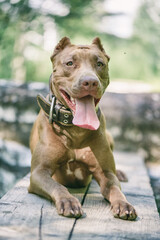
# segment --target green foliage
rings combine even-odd
[[[72,0],[65,0],[63,1],[69,8],[69,13],[68,15],[63,17],[63,18],[59,16],[55,16],[55,21],[57,24],[61,36],[67,35],[68,36],[73,39],[77,38],[77,36],[80,37],[84,36],[83,37],[87,39],[89,36],[94,37],[97,33],[95,29],[95,22],[96,14],[96,10],[94,7],[94,1],[92,0],[86,1],[76,0],[78,1]]]
[[[78,0],[61,0],[61,3],[68,9],[68,13],[59,15],[50,11],[44,11],[41,5],[32,5],[38,1],[20,0],[0,0],[0,78],[21,80],[22,81],[47,81],[51,71],[50,57],[51,53],[46,51],[43,46],[45,29],[45,24],[49,22],[55,23],[59,38],[65,36],[69,36],[73,43],[90,43],[95,36],[100,36],[107,52],[111,56],[110,69],[111,79],[136,79],[151,82],[159,77],[160,71],[159,58],[160,60],[160,46],[159,42],[160,36],[159,26],[160,20],[160,9],[156,0],[150,0],[144,1],[139,11],[135,21],[134,30],[134,35],[129,39],[123,39],[99,31],[98,27],[102,20],[102,18],[108,14],[103,9],[103,1],[93,0],[84,1]],[[38,40],[35,39],[34,32],[38,35]],[[30,38],[28,40],[28,33]],[[37,58],[36,51],[38,52]]]
[[[51,67],[50,60],[48,55],[44,55],[43,59],[36,62],[27,60],[25,63],[26,71],[26,81],[29,82],[34,80],[35,81],[42,82],[46,82],[48,83],[52,68],[51,70]]]
[[[138,17],[137,18],[135,22],[135,36],[134,41],[136,41],[138,46],[139,44],[141,47],[141,51],[143,51],[144,58],[142,61],[146,62],[144,67],[146,72],[150,73],[151,76],[156,76],[158,77],[160,73],[160,66],[159,62],[160,58],[160,43],[159,45],[160,33],[159,29],[160,25],[160,7],[156,0],[147,0],[146,2],[145,0],[139,11]],[[148,72],[147,70],[146,68],[148,68]]]

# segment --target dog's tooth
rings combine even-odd
[[[73,104],[75,104],[75,100],[72,96],[71,99],[71,100]]]

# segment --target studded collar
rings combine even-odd
[[[58,124],[65,126],[73,126],[72,119],[73,121],[73,116],[72,111],[68,108],[66,108],[63,104],[58,101],[54,95],[51,96],[53,97],[49,97],[45,98],[42,94],[38,94],[37,96],[37,100],[38,104],[45,114],[49,119],[49,123],[52,124],[55,122]],[[99,107],[98,106],[97,115],[99,118],[101,114],[101,111]],[[47,99],[49,98],[50,100]]]
[[[38,94],[37,96],[37,100],[38,104],[42,110],[43,110],[45,114],[49,119],[49,123],[51,124],[54,122],[55,122],[62,125],[67,126],[71,126],[73,125],[72,121],[73,119],[73,115],[70,109],[67,108],[58,101],[54,95],[52,95],[51,100],[52,101],[47,100],[42,94]]]

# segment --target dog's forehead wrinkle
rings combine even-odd
[[[64,62],[72,60],[84,60],[82,61],[86,60],[88,61],[92,60],[97,61],[98,59],[103,60],[105,61],[105,57],[103,53],[99,51],[94,52],[96,51],[95,50],[88,46],[84,45],[84,46],[79,45],[75,48],[71,48],[70,51],[69,51],[64,49],[65,52],[63,52],[63,57],[64,55],[63,62]]]
[[[71,59],[77,61],[83,62],[85,64],[87,62],[93,61],[97,61],[98,59],[103,61],[103,60],[102,56],[94,54],[91,52],[81,51],[77,51],[76,49],[76,51],[68,56],[66,56],[66,59]]]
[[[78,45],[77,48],[80,49],[89,49],[91,48],[87,45]]]

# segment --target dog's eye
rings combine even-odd
[[[104,66],[103,62],[98,61],[97,64],[98,67],[100,67]]]
[[[72,66],[74,64],[72,63],[74,62],[70,61],[65,64],[68,66]]]

